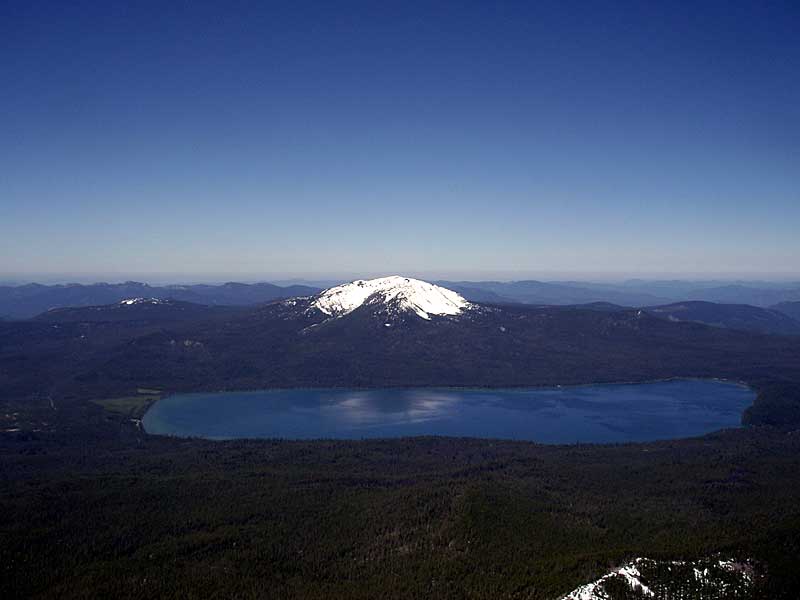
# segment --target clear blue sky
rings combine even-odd
[[[774,275],[800,273],[800,4],[796,2],[467,3],[365,2],[45,2],[9,0],[0,5],[0,274],[101,274],[107,279],[149,274],[181,274],[182,278],[391,273],[475,276],[578,273]]]

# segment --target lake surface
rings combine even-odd
[[[739,427],[742,411],[753,402],[756,393],[741,385],[721,381],[674,380],[642,384],[596,385],[558,388],[494,389],[461,389],[439,388],[352,390],[342,389],[305,389],[183,394],[167,397],[154,404],[142,419],[144,427],[149,433],[218,439],[257,438],[312,439],[319,438],[354,439],[431,435],[529,440],[544,443],[604,443],[666,439],[696,436],[723,428]]]

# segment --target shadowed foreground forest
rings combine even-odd
[[[638,556],[664,561],[694,561],[715,557],[752,562],[757,575],[747,596],[710,592],[702,598],[796,598],[800,583],[796,561],[800,544],[800,396],[797,384],[800,348],[794,336],[766,336],[651,318],[636,311],[601,312],[583,309],[486,308],[464,320],[396,321],[390,329],[368,309],[328,323],[291,304],[272,304],[248,312],[177,307],[167,307],[166,322],[152,316],[132,321],[73,319],[5,323],[0,332],[0,597],[115,598],[557,598]],[[370,441],[214,441],[148,436],[139,420],[152,401],[174,391],[308,385],[539,385],[629,380],[644,381],[673,376],[722,377],[749,382],[760,394],[742,418],[747,427],[697,438],[644,444],[548,446],[533,443],[435,437]],[[636,597],[619,590],[614,599]]]
[[[213,441],[169,439],[145,435],[130,419],[93,405],[80,405],[60,415],[62,431],[6,434],[0,438],[0,534],[2,597],[133,597],[418,598],[556,598],[633,557],[693,559],[715,555],[754,560],[760,575],[754,597],[794,598],[800,582],[796,560],[800,544],[800,433],[763,427],[726,431],[696,439],[615,446],[555,446],[473,439],[423,438],[355,442]],[[43,402],[28,418],[41,418],[52,410]]]

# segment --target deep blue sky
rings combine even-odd
[[[800,273],[800,5],[796,2],[577,3],[251,2],[38,2],[28,0],[0,5],[0,274],[101,274],[107,279],[149,274],[179,274],[181,278],[401,273],[468,277],[581,274],[719,274],[773,276]]]

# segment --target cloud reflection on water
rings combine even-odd
[[[390,395],[380,391],[354,391],[338,396],[330,403],[322,406],[321,410],[326,417],[337,420],[345,425],[363,427],[408,424],[424,422],[448,418],[455,414],[461,398],[458,394],[439,391],[419,390],[410,390],[406,393]]]

